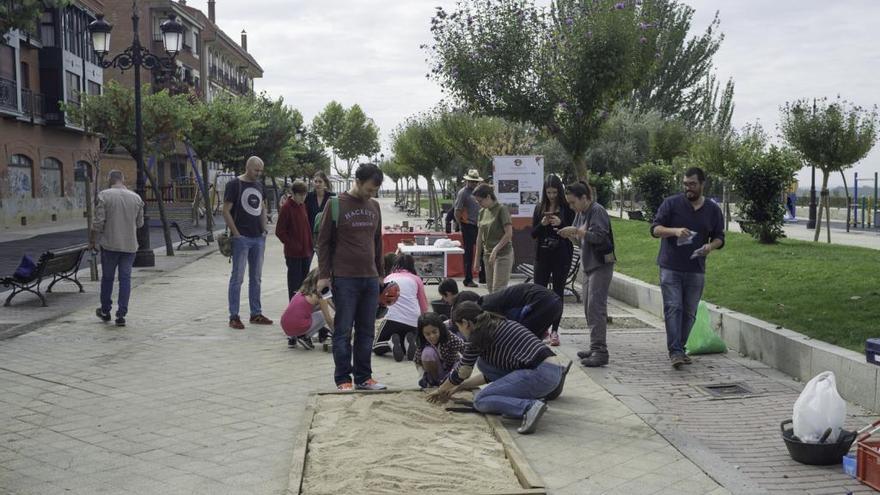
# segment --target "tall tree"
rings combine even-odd
[[[360,156],[371,156],[380,151],[379,138],[379,129],[372,120],[368,118],[359,105],[355,104],[346,111],[343,123],[342,131],[336,144],[335,153],[347,163],[344,171],[336,168],[337,173],[342,177],[347,179],[351,177],[354,166]]]
[[[530,0],[464,0],[451,15],[440,7],[432,21],[434,44],[428,49],[432,61],[431,73],[447,93],[471,110],[520,122],[530,122],[553,136],[570,153],[578,177],[588,178],[587,149],[616,102],[630,98],[635,90],[645,85],[657,85],[662,79],[655,77],[656,65],[665,50],[673,51],[675,40],[666,30],[681,27],[681,23],[665,22],[671,13],[679,13],[685,7],[671,0],[612,1],[553,0],[548,8],[537,8]],[[678,64],[696,63],[692,58],[681,56]],[[692,70],[701,78],[704,72],[698,67]],[[682,88],[690,87],[690,80],[679,83]],[[689,74],[683,67],[680,73]]]
[[[39,29],[38,20],[45,9],[53,9],[66,7],[69,3],[69,0],[5,0],[0,2],[0,37],[12,29],[16,29],[30,33],[35,33]]]
[[[338,153],[339,145],[345,126],[346,110],[341,104],[335,101],[332,101],[325,106],[322,112],[315,116],[312,122],[312,128],[316,135],[320,137],[326,147],[332,150],[333,168],[337,170],[337,165],[336,158]]]
[[[446,169],[455,157],[455,152],[446,144],[437,116],[424,114],[409,119],[395,131],[392,137],[392,148],[396,161],[413,169],[417,175],[424,177],[428,183],[429,203],[429,217],[436,218],[439,214],[436,200],[434,174],[437,169]],[[417,192],[417,211],[420,215],[419,197]]]
[[[849,103],[838,96],[836,100],[830,102],[824,98],[819,101],[802,99],[787,103],[782,108],[780,127],[784,139],[808,161],[822,170],[821,202],[816,225],[814,241],[818,241],[821,229],[821,223],[824,207],[826,219],[827,242],[831,243],[830,232],[830,214],[829,193],[827,185],[831,173],[843,171],[864,158],[876,143],[878,119],[877,108],[867,109]]]

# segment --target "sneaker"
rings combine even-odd
[[[387,386],[378,382],[371,378],[366,381],[357,385],[356,388],[358,390],[386,390]]]
[[[98,308],[97,308],[95,312],[96,316],[100,318],[102,321],[106,322],[110,321],[111,317],[111,316],[109,312],[104,312],[100,307]]]
[[[318,332],[318,341],[323,344],[332,334],[332,332],[326,327],[322,327]]]
[[[404,357],[404,349],[401,342],[399,334],[392,334],[390,341],[390,346],[392,351],[393,357],[395,361],[399,362],[403,361]]]
[[[576,356],[580,359],[584,359],[588,358],[592,356],[594,351],[590,350],[586,350],[588,351],[578,351]]]
[[[311,338],[309,337],[303,336],[299,336],[301,337],[297,337],[298,342],[302,345],[304,349],[309,350],[310,350],[314,349],[314,345]]]
[[[297,341],[296,337],[288,337],[287,341],[289,349],[290,348],[296,348],[297,346]]]
[[[566,377],[572,365],[572,361],[569,361],[564,368],[560,381],[556,388],[547,395],[543,400],[550,401],[554,400],[561,395],[564,385]]]
[[[118,327],[125,327],[126,325],[126,321],[124,317],[117,317],[115,320],[115,325]]]
[[[586,367],[599,367],[607,365],[609,361],[609,356],[606,354],[601,354],[593,352],[590,356],[581,360],[581,364]]]
[[[414,332],[408,332],[405,337],[406,345],[406,357],[407,361],[413,361],[417,350],[416,336]]]
[[[552,332],[550,336],[549,343],[550,341],[550,346],[559,346],[560,344],[560,340],[557,332]]]
[[[685,364],[685,362],[684,355],[677,354],[670,357],[672,367],[676,369],[676,370],[680,369],[681,366]]]
[[[535,431],[538,421],[546,410],[547,406],[545,402],[541,400],[536,400],[523,416],[521,426],[516,430],[521,434],[530,434]]]
[[[250,317],[250,323],[254,324],[267,325],[272,325],[273,321],[261,314]]]
[[[686,354],[682,356],[684,364],[687,365],[693,364],[691,357]]]
[[[243,330],[245,327],[238,316],[235,316],[230,318],[229,323],[229,327],[235,329],[239,330]]]
[[[342,382],[344,383],[337,384],[337,390],[340,391],[353,391],[354,389],[352,382]]]
[[[471,280],[470,281],[466,281],[462,284],[466,287],[475,288],[479,287],[477,286],[479,285]]]

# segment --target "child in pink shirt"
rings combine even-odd
[[[300,288],[291,299],[281,318],[281,326],[288,338],[288,347],[296,347],[298,342],[306,349],[314,349],[311,337],[316,333],[322,331],[319,338],[325,338],[331,332],[327,329],[333,327],[333,321],[329,307],[329,300],[321,297],[317,290],[317,284],[318,272],[316,268],[309,272]]]

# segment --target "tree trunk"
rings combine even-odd
[[[722,182],[723,189],[722,193],[723,197],[724,212],[725,228],[724,226],[725,231],[729,231],[729,223],[731,215],[730,210],[730,206],[729,189],[726,181]]]
[[[840,173],[843,180],[845,190],[846,202],[846,209],[847,213],[846,220],[846,232],[850,232],[850,215],[851,199],[849,195],[847,182],[845,175],[841,169]],[[858,185],[856,182],[855,186],[857,189]],[[854,224],[853,227],[858,226]]]
[[[587,162],[586,155],[582,153],[582,154],[573,157],[574,171],[578,180],[582,180],[589,184],[589,171]]]
[[[145,173],[155,193],[160,219],[162,225],[166,251],[166,256],[174,256],[173,242],[172,242],[170,233],[169,224],[166,214],[163,195],[161,190],[158,185],[158,182],[154,176],[149,170],[145,170]]]
[[[826,218],[826,227],[827,243],[831,244],[830,225],[830,193],[826,188],[825,192]]]
[[[88,163],[86,170],[86,184],[85,193],[87,225],[87,231],[90,236],[91,234],[93,219],[93,214],[94,206],[92,198],[92,193],[91,189],[93,180],[92,179],[92,164]],[[89,254],[90,258],[90,281],[98,281],[98,275],[97,260],[93,250],[90,250]]]
[[[208,165],[206,161],[202,160],[201,168],[202,170],[202,178],[203,196],[206,221],[206,229],[209,235],[209,240],[213,241],[214,220],[210,194],[210,188],[207,181],[208,179]]]
[[[829,179],[828,172],[823,170],[823,177],[820,196],[820,203],[817,214],[816,225],[814,236],[814,242],[818,241],[820,236],[823,212],[825,209],[826,203],[828,199],[828,195],[827,184]],[[830,216],[830,208],[826,211]],[[828,237],[830,243],[830,231]]]
[[[621,177],[620,182],[620,217],[621,219],[624,218],[624,206],[625,196],[624,185],[624,181]]]

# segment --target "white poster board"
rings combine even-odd
[[[512,217],[532,217],[535,209],[539,206],[544,180],[544,163],[543,156],[494,156],[493,161],[493,179],[496,195],[499,201],[507,207]]]

